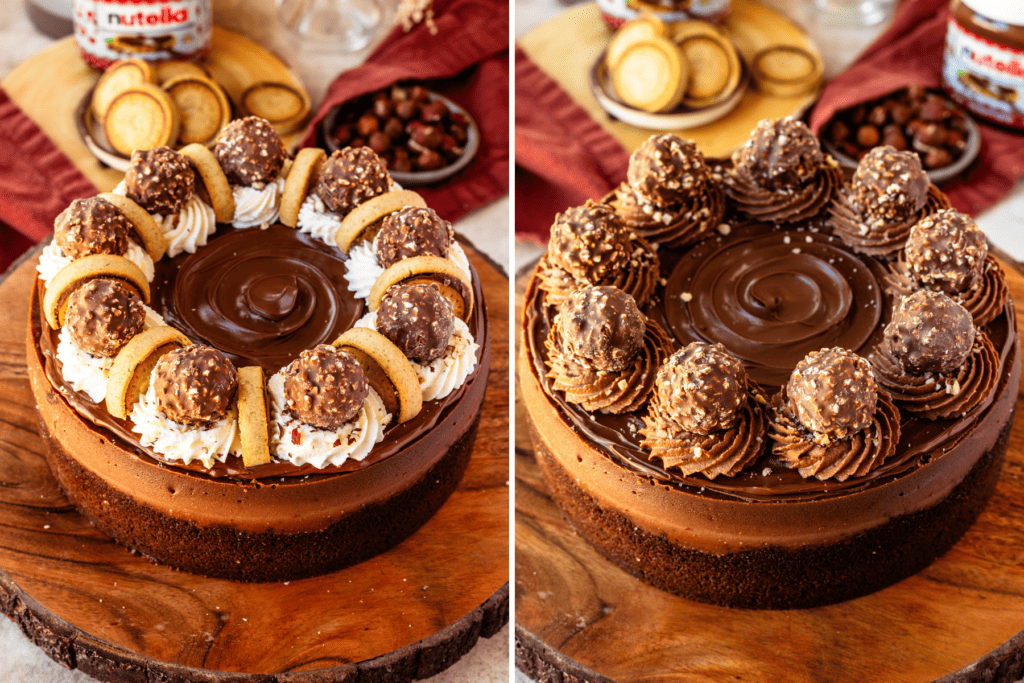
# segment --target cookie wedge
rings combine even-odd
[[[106,408],[111,415],[123,419],[127,418],[131,408],[148,389],[151,374],[160,357],[173,349],[191,345],[191,341],[175,328],[168,326],[157,326],[144,331],[130,340],[118,353],[108,375],[106,398]]]
[[[112,193],[104,193],[99,196],[117,207],[130,221],[142,246],[154,261],[159,261],[167,251],[167,243],[160,228],[150,214],[132,200],[125,196]]]
[[[64,324],[68,298],[80,286],[91,279],[104,278],[120,280],[135,288],[144,302],[148,304],[150,300],[150,287],[145,275],[139,267],[123,256],[104,254],[94,254],[73,261],[63,268],[52,278],[47,286],[43,301],[43,310],[48,323],[52,329],[57,329]]]
[[[401,190],[383,193],[359,205],[348,214],[344,218],[336,233],[336,241],[339,248],[346,253],[363,237],[372,238],[374,234],[368,234],[383,217],[407,207],[427,208],[425,200],[417,193],[407,190]]]
[[[317,182],[320,168],[326,159],[326,153],[320,148],[304,148],[297,153],[287,175],[280,203],[280,220],[282,224],[293,228],[297,226],[299,211],[313,184]]]
[[[451,302],[454,315],[467,322],[473,309],[473,287],[463,270],[447,259],[435,256],[418,256],[397,262],[380,275],[371,289],[368,299],[368,306],[371,311],[377,310],[384,295],[390,287],[403,283],[434,282],[439,285],[442,295]]]
[[[166,82],[162,86],[177,106],[181,119],[178,141],[182,144],[198,143],[208,145],[215,139],[220,131],[231,120],[231,106],[222,88],[215,82],[204,75],[180,75]]]
[[[265,374],[261,366],[247,366],[238,369],[238,391],[237,395],[238,423],[244,467],[252,467],[269,463],[271,459],[269,439],[268,405]]]
[[[179,152],[190,160],[199,175],[206,190],[215,213],[215,220],[220,223],[229,223],[233,219],[235,211],[234,197],[228,180],[212,151],[204,145],[194,143],[185,146]]]
[[[156,84],[157,77],[149,63],[139,59],[129,59],[115,62],[101,75],[93,91],[90,105],[92,114],[98,122],[102,122],[106,113],[114,99],[126,89],[144,83]]]
[[[245,115],[253,115],[266,119],[282,136],[293,132],[301,126],[311,109],[310,99],[304,91],[289,84],[278,82],[263,82],[252,85],[243,92],[240,98],[241,106]]]
[[[380,333],[367,328],[353,328],[344,333],[332,343],[334,347],[347,350],[352,353],[363,368],[369,382],[381,397],[390,413],[395,415],[398,423],[404,423],[415,417],[422,408],[422,393],[417,375],[410,362],[398,347]]]
[[[169,95],[158,86],[148,83],[140,83],[123,90],[112,100],[103,118],[103,130],[109,144],[116,150],[127,157],[136,149],[146,150],[162,146],[172,146],[178,137],[180,126],[180,117],[177,107]]]

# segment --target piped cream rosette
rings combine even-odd
[[[166,255],[172,258],[183,252],[194,253],[198,247],[206,245],[210,235],[216,232],[216,216],[213,208],[202,199],[198,193],[194,193],[177,213],[163,215],[146,213],[157,227],[166,245]],[[127,202],[127,185],[123,179],[108,196],[118,197]]]

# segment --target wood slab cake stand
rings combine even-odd
[[[631,153],[654,132],[613,119],[599,104],[591,89],[589,76],[591,68],[612,37],[613,31],[604,23],[596,3],[587,3],[564,13],[534,29],[516,42],[536,65],[550,77],[600,125]],[[817,92],[791,97],[768,96],[750,85],[736,108],[723,118],[708,124],[678,132],[685,139],[694,141],[706,156],[725,157],[744,142],[760,120],[802,114],[817,98]],[[772,46],[795,46],[818,55],[817,47],[803,31],[781,14],[753,0],[732,0],[731,15],[725,27],[737,48],[747,61],[760,50]]]
[[[15,67],[0,83],[11,98],[48,136],[54,143],[102,192],[112,190],[125,174],[107,167],[89,151],[76,126],[76,113],[82,100],[99,78],[100,72],[83,62],[74,38],[70,37],[59,41]],[[224,89],[237,111],[242,93],[249,87],[259,82],[276,82],[287,83],[304,91],[304,86],[282,59],[244,36],[218,27],[213,28],[210,55],[201,63]],[[287,148],[293,146],[304,134],[304,128],[282,138]]]
[[[979,519],[950,551],[918,574],[868,596],[818,609],[773,611],[737,610],[701,604],[655,589],[608,562],[581,538],[550,498],[534,456],[527,428],[529,418],[516,389],[515,529],[516,665],[539,683],[645,683],[735,681],[785,681],[789,683],[909,683],[979,681],[1017,681],[1024,677],[1024,413],[1019,407],[1011,432],[1005,465],[993,497]],[[1004,264],[1019,320],[1024,314],[1024,274]],[[517,280],[517,321],[529,272]]]
[[[321,577],[283,583],[249,584],[206,578],[151,563],[100,534],[63,496],[46,464],[25,363],[25,332],[39,246],[20,260],[0,282],[0,608],[54,660],[103,680],[154,683],[306,683],[407,681],[440,673],[472,648],[480,636],[491,637],[508,622],[508,279],[493,265],[467,245],[486,297],[493,345],[490,375],[478,432],[468,469],[454,494],[420,530],[388,552],[350,568]]]

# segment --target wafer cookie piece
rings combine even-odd
[[[120,92],[112,101],[103,118],[103,130],[109,144],[117,151],[128,157],[136,149],[146,150],[163,146],[173,146],[178,137],[180,126],[180,117],[177,107],[169,95],[159,87],[150,83],[139,83]]]
[[[180,153],[190,160],[200,177],[208,195],[215,214],[216,221],[220,223],[230,223],[234,217],[235,209],[235,203],[230,184],[226,176],[212,151],[203,145],[194,143],[181,148]]]
[[[361,239],[372,239],[379,228],[379,221],[388,215],[407,207],[428,208],[425,200],[415,192],[407,190],[401,190],[381,194],[357,206],[345,216],[336,233],[336,243],[341,250],[346,253]]]
[[[118,208],[126,217],[132,225],[141,244],[153,261],[158,261],[165,255],[167,248],[167,243],[159,226],[148,212],[132,200],[125,196],[112,193],[104,193],[98,196],[106,200]]]
[[[149,63],[139,59],[129,59],[115,62],[101,75],[94,88],[91,100],[91,111],[97,121],[102,122],[106,113],[114,99],[126,89],[144,83],[157,83],[157,77]]]
[[[150,287],[145,275],[139,267],[123,256],[107,254],[94,254],[73,261],[60,270],[50,281],[47,286],[43,301],[43,310],[49,326],[54,330],[63,326],[66,314],[68,298],[79,286],[92,279],[103,278],[120,280],[134,287],[145,303],[150,303]]]
[[[279,210],[281,223],[292,228],[297,226],[299,211],[313,184],[317,182],[320,168],[326,158],[324,150],[317,148],[304,148],[298,152],[287,174]]]
[[[221,130],[231,120],[231,106],[222,88],[215,82],[206,76],[180,75],[161,85],[177,106],[181,119],[181,125],[178,137],[179,144],[199,143],[204,145],[212,142]]]
[[[237,395],[238,423],[244,467],[252,467],[270,463],[268,406],[265,375],[262,366],[248,366],[238,369],[238,390]]]
[[[342,334],[332,345],[337,348],[344,349],[352,353],[363,369],[369,382],[381,397],[388,411],[396,417],[398,423],[404,423],[418,415],[422,407],[422,393],[417,375],[410,362],[398,347],[380,333],[368,328],[353,328]]]
[[[467,322],[473,309],[473,287],[462,269],[447,259],[430,255],[405,259],[394,264],[378,277],[371,289],[368,299],[368,304],[371,311],[376,311],[384,295],[390,287],[403,283],[434,282],[438,284],[442,294],[452,305],[454,315]]]
[[[134,337],[119,351],[109,372],[105,402],[108,412],[115,417],[126,419],[132,408],[148,388],[152,371],[161,357],[173,349],[191,345],[191,341],[175,328],[168,326],[157,326],[144,331]]]

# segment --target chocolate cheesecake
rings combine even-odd
[[[410,359],[387,336],[420,334],[423,317],[394,312],[380,332],[369,329],[378,306],[351,290],[351,255],[326,240],[276,222],[254,229],[218,223],[181,239],[174,233],[206,225],[187,207],[191,201],[222,209],[229,183],[206,182],[217,162],[210,153],[195,176],[196,192],[178,198],[178,213],[156,214],[142,199],[169,194],[149,181],[145,193],[127,191],[128,221],[118,208],[104,205],[90,220],[99,224],[130,222],[129,242],[141,242],[147,213],[168,242],[185,245],[173,255],[150,254],[152,276],[131,264],[132,248],[71,259],[54,245],[45,249],[30,309],[28,367],[50,465],[60,485],[79,510],[116,541],[158,562],[203,575],[247,581],[278,581],[317,575],[365,560],[401,542],[431,517],[455,489],[469,461],[488,376],[490,340],[481,285],[446,223],[447,248],[463,256],[454,277],[460,284],[461,319],[452,321],[452,309],[431,267],[387,280],[399,286],[425,289],[442,317],[429,358]],[[235,144],[229,161],[234,173],[257,167],[245,155],[260,145]],[[289,192],[287,166],[265,173],[266,189],[278,181]],[[451,365],[459,374],[444,376],[444,392],[430,385]],[[74,375],[79,359],[93,370],[92,380]],[[379,195],[348,190],[357,205]],[[316,184],[302,177],[291,190],[301,194]]]
[[[553,241],[526,291],[518,372],[538,461],[553,498],[581,535],[611,561],[656,587],[702,602],[742,608],[805,608],[842,601],[874,591],[919,571],[952,546],[981,512],[1001,471],[1020,382],[1021,365],[1015,316],[1002,275],[969,218],[929,209],[928,197],[945,199],[935,187],[911,185],[903,213],[862,232],[884,235],[885,250],[865,249],[861,230],[848,240],[849,222],[839,224],[831,206],[878,206],[853,200],[861,189],[856,175],[829,189],[837,177],[827,156],[807,153],[804,136],[800,154],[777,154],[783,145],[764,142],[766,131],[790,133],[791,123],[759,126],[746,155],[769,165],[759,173],[732,175],[745,154],[707,163],[712,181],[726,186],[723,221],[691,246],[654,242],[658,276],[656,289],[638,306],[641,324],[629,337],[608,321],[608,305],[573,310],[574,292],[550,296],[553,265],[569,259]],[[587,333],[617,342],[628,358],[625,370],[603,370],[577,352],[582,334],[562,322],[568,315],[588,321]],[[810,212],[805,186],[762,184],[756,211],[736,193],[753,178],[792,178],[809,178],[815,198]],[[623,410],[610,410],[592,400],[595,389],[609,382],[618,387],[649,387]],[[639,334],[663,341],[662,347],[643,354],[633,341]],[[642,146],[631,160],[631,171],[652,165]],[[766,210],[768,190],[780,193],[777,213]],[[614,233],[614,219],[602,214],[595,228]],[[968,256],[954,257],[964,242],[976,249]],[[798,163],[799,175],[770,165]],[[619,195],[609,196],[610,207],[622,207]],[[624,289],[607,301],[633,295]],[[565,376],[578,379],[570,392]],[[927,259],[916,245],[927,242]]]

